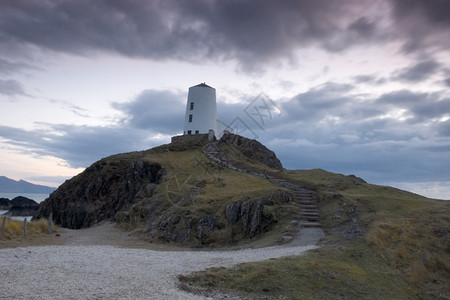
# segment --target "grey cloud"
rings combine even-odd
[[[406,53],[421,52],[427,48],[450,49],[450,16],[447,11],[450,11],[450,2],[443,0],[432,1],[412,0],[391,0],[393,7],[392,14],[396,29],[397,34],[405,39],[403,49]]]
[[[0,74],[10,75],[11,74],[21,71],[25,69],[29,69],[40,70],[40,68],[35,67],[25,63],[11,61],[7,59],[4,59],[0,58]]]
[[[156,132],[175,135],[176,133],[181,131],[183,127],[185,106],[187,94],[179,94],[168,91],[147,90],[143,92],[132,101],[125,103],[113,103],[113,107],[125,113],[126,117],[124,121],[126,123],[133,128],[142,129],[146,130],[150,129]]]
[[[348,25],[347,28],[342,28],[337,32],[333,33],[329,38],[324,38],[322,44],[325,49],[331,52],[339,52],[344,51],[353,46],[364,44],[371,44],[385,42],[390,38],[392,38],[392,34],[385,33],[377,28],[376,21],[370,20],[366,17],[363,16]]]
[[[355,82],[360,83],[372,83],[376,82],[377,79],[376,76],[372,75],[358,75],[354,77]]]
[[[351,31],[355,32],[358,36],[363,37],[368,37],[372,36],[375,32],[376,31],[375,24],[373,21],[371,21],[365,17],[362,17],[357,20],[349,25],[348,27]]]
[[[400,90],[381,95],[377,100],[378,103],[382,105],[390,104],[395,105],[407,107],[412,104],[417,103],[428,97],[428,93],[415,93],[408,90]]]
[[[432,96],[426,101],[421,102],[415,104],[410,110],[418,117],[429,120],[434,118],[438,118],[442,117],[450,112],[450,99],[437,99]]]
[[[397,18],[407,18],[413,15],[419,16],[425,19],[432,24],[436,26],[446,26],[450,27],[450,17],[448,13],[450,10],[450,2],[443,0],[432,1],[412,0],[391,0],[394,4],[394,12]]]
[[[4,80],[0,79],[0,94],[6,95],[9,96],[13,96],[18,95],[27,96],[27,95],[22,86],[18,81],[14,80]]]
[[[362,5],[360,1],[348,0],[336,2],[323,0],[281,1],[260,0],[257,4],[253,1],[218,1],[196,0],[187,2],[183,1],[150,1],[138,0],[122,2],[117,0],[43,1],[32,2],[23,0],[2,1],[0,5],[0,37],[4,47],[32,45],[51,50],[81,54],[94,50],[99,50],[155,59],[176,59],[194,61],[225,59],[237,59],[246,70],[264,67],[265,63],[281,59],[292,59],[295,48],[313,45],[319,45],[331,51],[340,51],[361,43],[379,39],[378,29],[375,21],[363,16],[354,22],[351,12],[355,5]],[[370,5],[369,0],[363,5]]]
[[[448,136],[450,136],[450,121],[440,122],[440,118],[450,111],[450,101],[446,98],[442,98],[444,93],[416,93],[406,90],[402,90],[385,94],[373,99],[363,99],[364,95],[352,95],[352,87],[333,84],[329,87],[325,84],[298,95],[285,103],[283,107],[286,113],[279,120],[274,119],[266,131],[260,134],[260,139],[274,150],[287,168],[320,168],[347,174],[357,174],[373,182],[379,182],[409,180],[446,180],[450,174],[450,170],[445,170],[441,167],[450,163]],[[411,119],[399,119],[388,115],[400,108],[406,110]],[[352,99],[352,101],[338,101],[334,104],[332,99]],[[325,105],[309,105],[312,103],[320,103]]]
[[[66,160],[71,167],[86,167],[98,160],[109,155],[125,152],[141,150],[156,146],[157,142],[150,140],[151,132],[139,131],[121,127],[96,127],[64,125],[48,125],[47,128],[31,131],[5,126],[0,126],[0,136],[9,141],[9,144],[20,148],[23,152],[36,156],[44,156],[51,155]]]
[[[426,60],[428,61],[423,61],[406,68],[400,70],[396,72],[396,73],[393,77],[394,80],[404,81],[413,83],[423,81],[428,79],[439,71],[439,64],[432,60]]]
[[[356,84],[364,83],[369,84],[376,85],[380,85],[386,83],[386,79],[385,78],[381,78],[377,76],[373,75],[356,75],[358,76],[354,76],[353,78]]]
[[[411,123],[419,123],[425,121],[430,121],[433,119],[442,117],[450,112],[450,99],[446,98],[442,98],[442,93],[417,93],[406,90],[402,90],[385,94],[376,99],[376,103],[380,105],[384,105],[390,108],[401,108],[407,110],[414,118],[408,122]]]
[[[450,87],[450,78],[448,78],[444,80],[446,86],[449,87]]]
[[[352,102],[352,98],[348,94],[353,88],[353,86],[346,84],[339,84],[330,82],[316,87],[314,87],[304,93],[298,94],[289,101],[283,104],[282,108],[290,118],[310,121],[316,118],[321,118],[327,114],[332,114],[336,108],[338,111]]]
[[[446,120],[448,121],[442,122],[441,126],[439,126],[438,131],[439,135],[445,137],[449,137],[450,139],[450,120]]]

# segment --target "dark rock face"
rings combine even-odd
[[[236,203],[232,203],[226,206],[226,212],[225,210],[226,217],[227,219],[230,224],[234,224],[238,222],[240,218],[241,207],[241,203],[239,202],[234,202]]]
[[[258,141],[246,138],[239,135],[229,133],[223,135],[219,142],[220,144],[230,145],[245,156],[252,160],[262,163],[273,169],[280,170],[284,169],[280,161],[276,156],[274,152],[270,150]]]
[[[245,235],[248,231],[249,226],[251,221],[251,215],[252,203],[243,201],[241,204],[241,212],[242,226],[242,230],[244,234]]]
[[[193,230],[194,225],[192,220],[181,215],[176,215],[174,216],[161,216],[156,219],[150,226],[148,230],[149,236],[150,236],[156,239],[171,243],[182,243],[189,239]]]
[[[200,219],[198,223],[198,226],[197,230],[198,234],[198,239],[203,245],[207,241],[209,233],[215,229],[216,227],[217,221],[217,217],[213,215],[206,215],[206,216]]]
[[[152,185],[159,183],[162,175],[162,169],[160,164],[145,161],[140,158],[129,159],[118,159],[101,160],[95,163],[79,175],[64,183],[43,202],[41,203],[37,217],[48,217],[52,211],[55,224],[74,229],[88,227],[105,219],[113,218],[117,212],[128,207],[143,197],[150,197],[154,189]]]
[[[9,213],[14,216],[18,215],[23,216],[32,216],[36,215],[37,212],[39,207],[39,204],[35,201],[31,199],[22,196],[18,196],[11,200],[11,205],[13,206],[9,209],[8,213]]]
[[[254,212],[251,220],[250,229],[250,237],[253,237],[260,229],[261,223],[263,216],[263,208],[264,206],[262,202],[260,201],[258,201],[255,206]]]

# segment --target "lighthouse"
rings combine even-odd
[[[217,136],[217,114],[216,93],[215,89],[203,83],[196,85],[189,88],[185,114],[184,129],[184,135],[208,134],[213,136]]]

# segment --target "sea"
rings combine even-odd
[[[50,196],[48,195],[50,194],[42,194],[22,193],[0,193],[0,198],[7,198],[11,200],[18,196],[22,196],[33,200],[39,203],[43,201]],[[16,220],[23,221],[26,217],[28,221],[31,220],[32,216],[12,216],[11,219]],[[7,212],[7,210],[0,210],[0,216]]]

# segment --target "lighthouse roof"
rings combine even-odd
[[[212,87],[203,82],[204,83],[201,83],[197,85],[193,86],[194,87],[205,87],[212,88]]]

